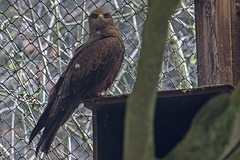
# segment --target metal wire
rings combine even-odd
[[[89,32],[87,19],[90,12],[97,8],[102,7],[112,11],[114,20],[120,30],[126,46],[126,53],[124,61],[117,77],[107,94],[116,95],[131,93],[133,88],[137,70],[137,62],[140,56],[140,52],[142,39],[142,30],[147,11],[147,0],[108,0],[104,1],[96,0],[50,0],[46,1],[38,0],[0,0],[0,99],[0,156],[4,159],[35,159],[35,150],[39,137],[35,138],[32,144],[28,144],[28,139],[32,129],[36,124],[45,106],[50,89],[54,85],[74,53],[74,50],[80,45],[85,42],[88,37]],[[191,88],[197,86],[197,69],[195,36],[194,5],[193,0],[184,0],[178,7],[175,13],[169,21],[169,34],[166,46],[164,61],[159,79],[158,89],[172,89]],[[60,129],[52,144],[49,155],[42,154],[37,157],[44,159],[74,159],[89,160],[93,159],[93,153],[92,122],[91,111],[85,108],[82,104],[75,112],[71,119],[63,126]]]

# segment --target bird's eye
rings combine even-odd
[[[103,17],[107,18],[111,18],[111,15],[108,13],[107,13],[103,15],[105,16]]]
[[[97,17],[97,14],[91,14],[90,17],[90,19],[97,19],[98,15]]]

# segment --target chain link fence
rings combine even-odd
[[[35,159],[35,150],[39,137],[35,138],[32,144],[28,145],[28,139],[31,132],[46,105],[46,103],[49,91],[58,79],[61,73],[73,55],[76,48],[86,41],[89,32],[87,19],[90,12],[99,7],[103,7],[111,11],[115,22],[122,34],[126,47],[126,53],[124,61],[117,77],[107,94],[116,95],[131,93],[136,78],[137,62],[140,56],[140,52],[142,39],[142,30],[144,22],[146,18],[147,6],[147,0],[108,0],[104,1],[96,0],[49,0],[45,1],[39,0],[0,0],[0,81],[0,124],[1,128],[0,133],[0,159],[26,159],[28,160]],[[159,77],[158,90],[172,89],[191,88],[197,86],[197,76],[194,11],[194,4],[193,0],[183,0],[169,22],[169,34],[166,43],[166,47],[162,71]],[[59,130],[57,135],[54,139],[48,155],[40,154],[39,157],[43,159],[76,159],[89,160],[93,159],[93,143],[91,111],[85,108],[82,104],[75,112],[71,119],[63,126]]]

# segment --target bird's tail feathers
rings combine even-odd
[[[35,136],[40,132],[43,127],[45,127],[45,125],[47,121],[49,113],[48,109],[47,111],[46,109],[39,119],[36,126],[35,127],[31,133],[29,140],[29,144],[30,144]]]
[[[61,121],[57,120],[55,121],[53,121],[50,123],[45,127],[40,139],[37,146],[36,150],[36,154],[40,151],[38,150],[42,151],[47,154],[51,145],[52,142],[57,132],[61,125]]]
[[[29,143],[31,143],[31,142],[38,132],[40,132],[41,129],[44,128],[44,130],[38,143],[36,150],[36,155],[39,151],[43,151],[44,153],[48,153],[48,151],[55,136],[57,132],[61,125],[63,125],[69,118],[73,113],[78,106],[80,102],[80,100],[79,99],[75,100],[71,100],[66,102],[62,102],[63,104],[69,106],[67,107],[62,107],[64,108],[59,107],[61,105],[58,105],[58,108],[56,110],[55,107],[47,107],[47,111],[46,109],[40,118],[36,126],[33,130],[30,136]],[[54,106],[59,103],[57,103],[52,106]]]

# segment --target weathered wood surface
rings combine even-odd
[[[198,82],[199,86],[204,86],[222,84],[230,84],[235,86],[239,80],[240,74],[240,22],[240,18],[236,10],[236,0],[195,0],[196,26],[196,37],[197,43],[198,65]]]

